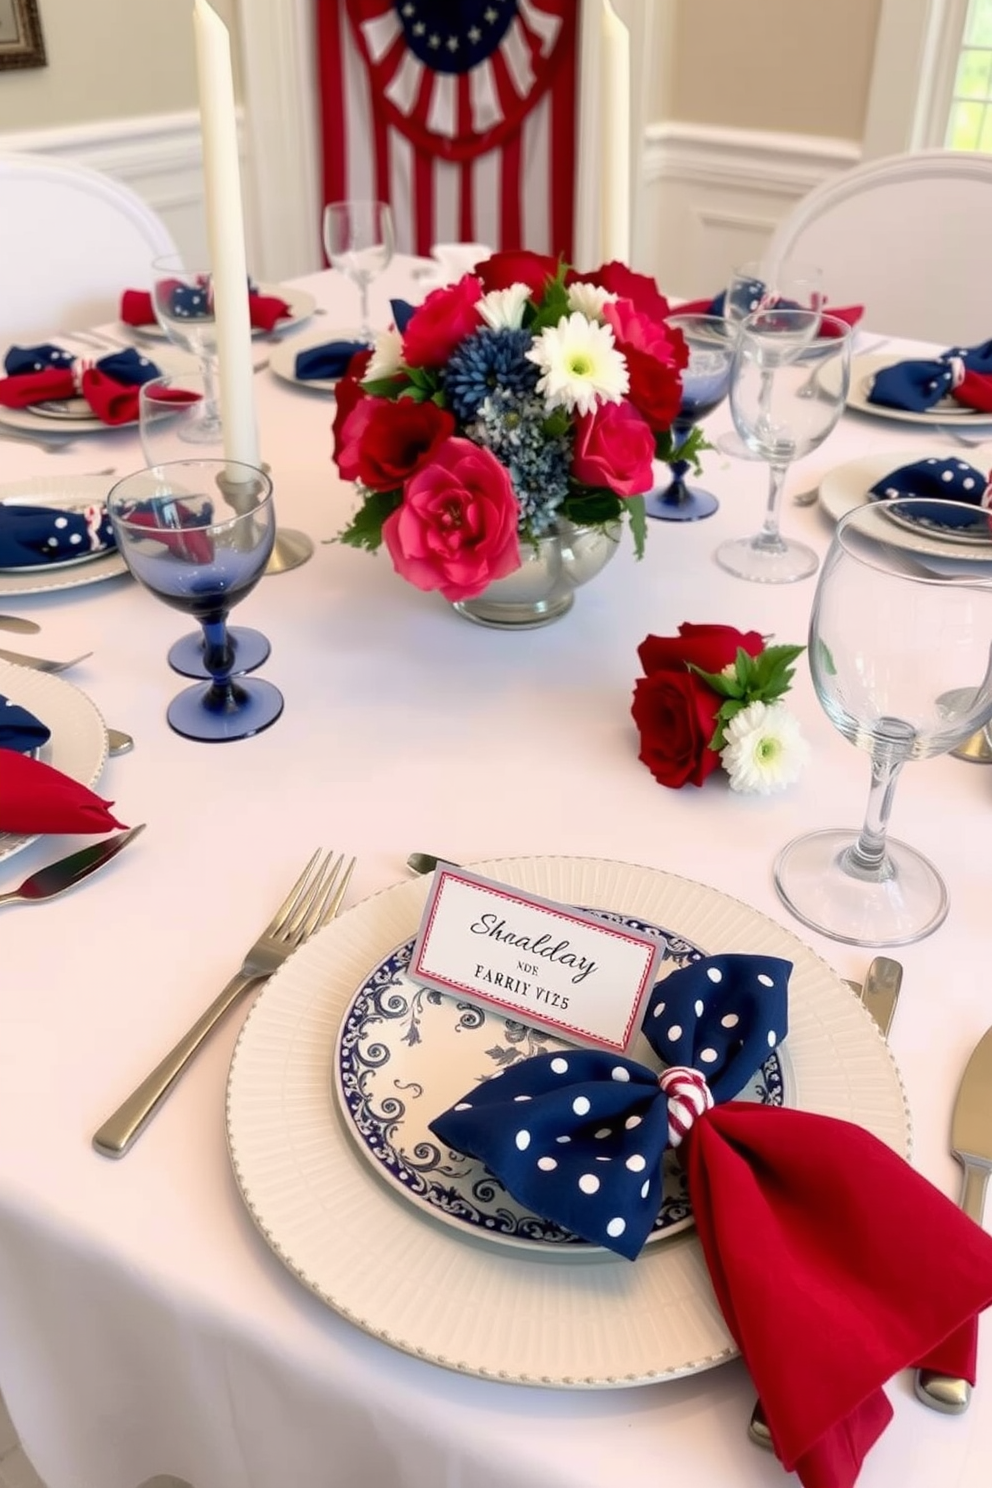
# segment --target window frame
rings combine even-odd
[[[865,160],[912,151],[944,147],[950,105],[968,8],[968,0],[882,0],[867,110],[862,153]]]

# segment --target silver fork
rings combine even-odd
[[[229,1008],[250,988],[265,980],[281,966],[288,956],[338,913],[355,866],[354,857],[345,869],[343,857],[329,853],[320,861],[320,851],[314,854],[282,905],[247,953],[241,967],[224,989],[163,1059],[92,1136],[93,1146],[102,1154],[115,1159],[125,1155],[175,1085],[187,1065]]]

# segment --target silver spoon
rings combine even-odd
[[[107,727],[108,753],[111,758],[130,752],[134,747],[134,738],[123,731]]]
[[[6,615],[0,615],[0,627],[22,634],[32,634],[39,633],[41,629],[40,625],[33,621],[25,618]]]

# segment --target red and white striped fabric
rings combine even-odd
[[[483,242],[495,249],[517,247],[572,256],[576,125],[576,4],[571,0],[320,0],[317,9],[324,201],[370,196],[392,203],[398,249],[426,255],[434,242]]]

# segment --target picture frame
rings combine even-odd
[[[47,65],[47,60],[37,0],[0,0],[0,69],[42,67]]]

